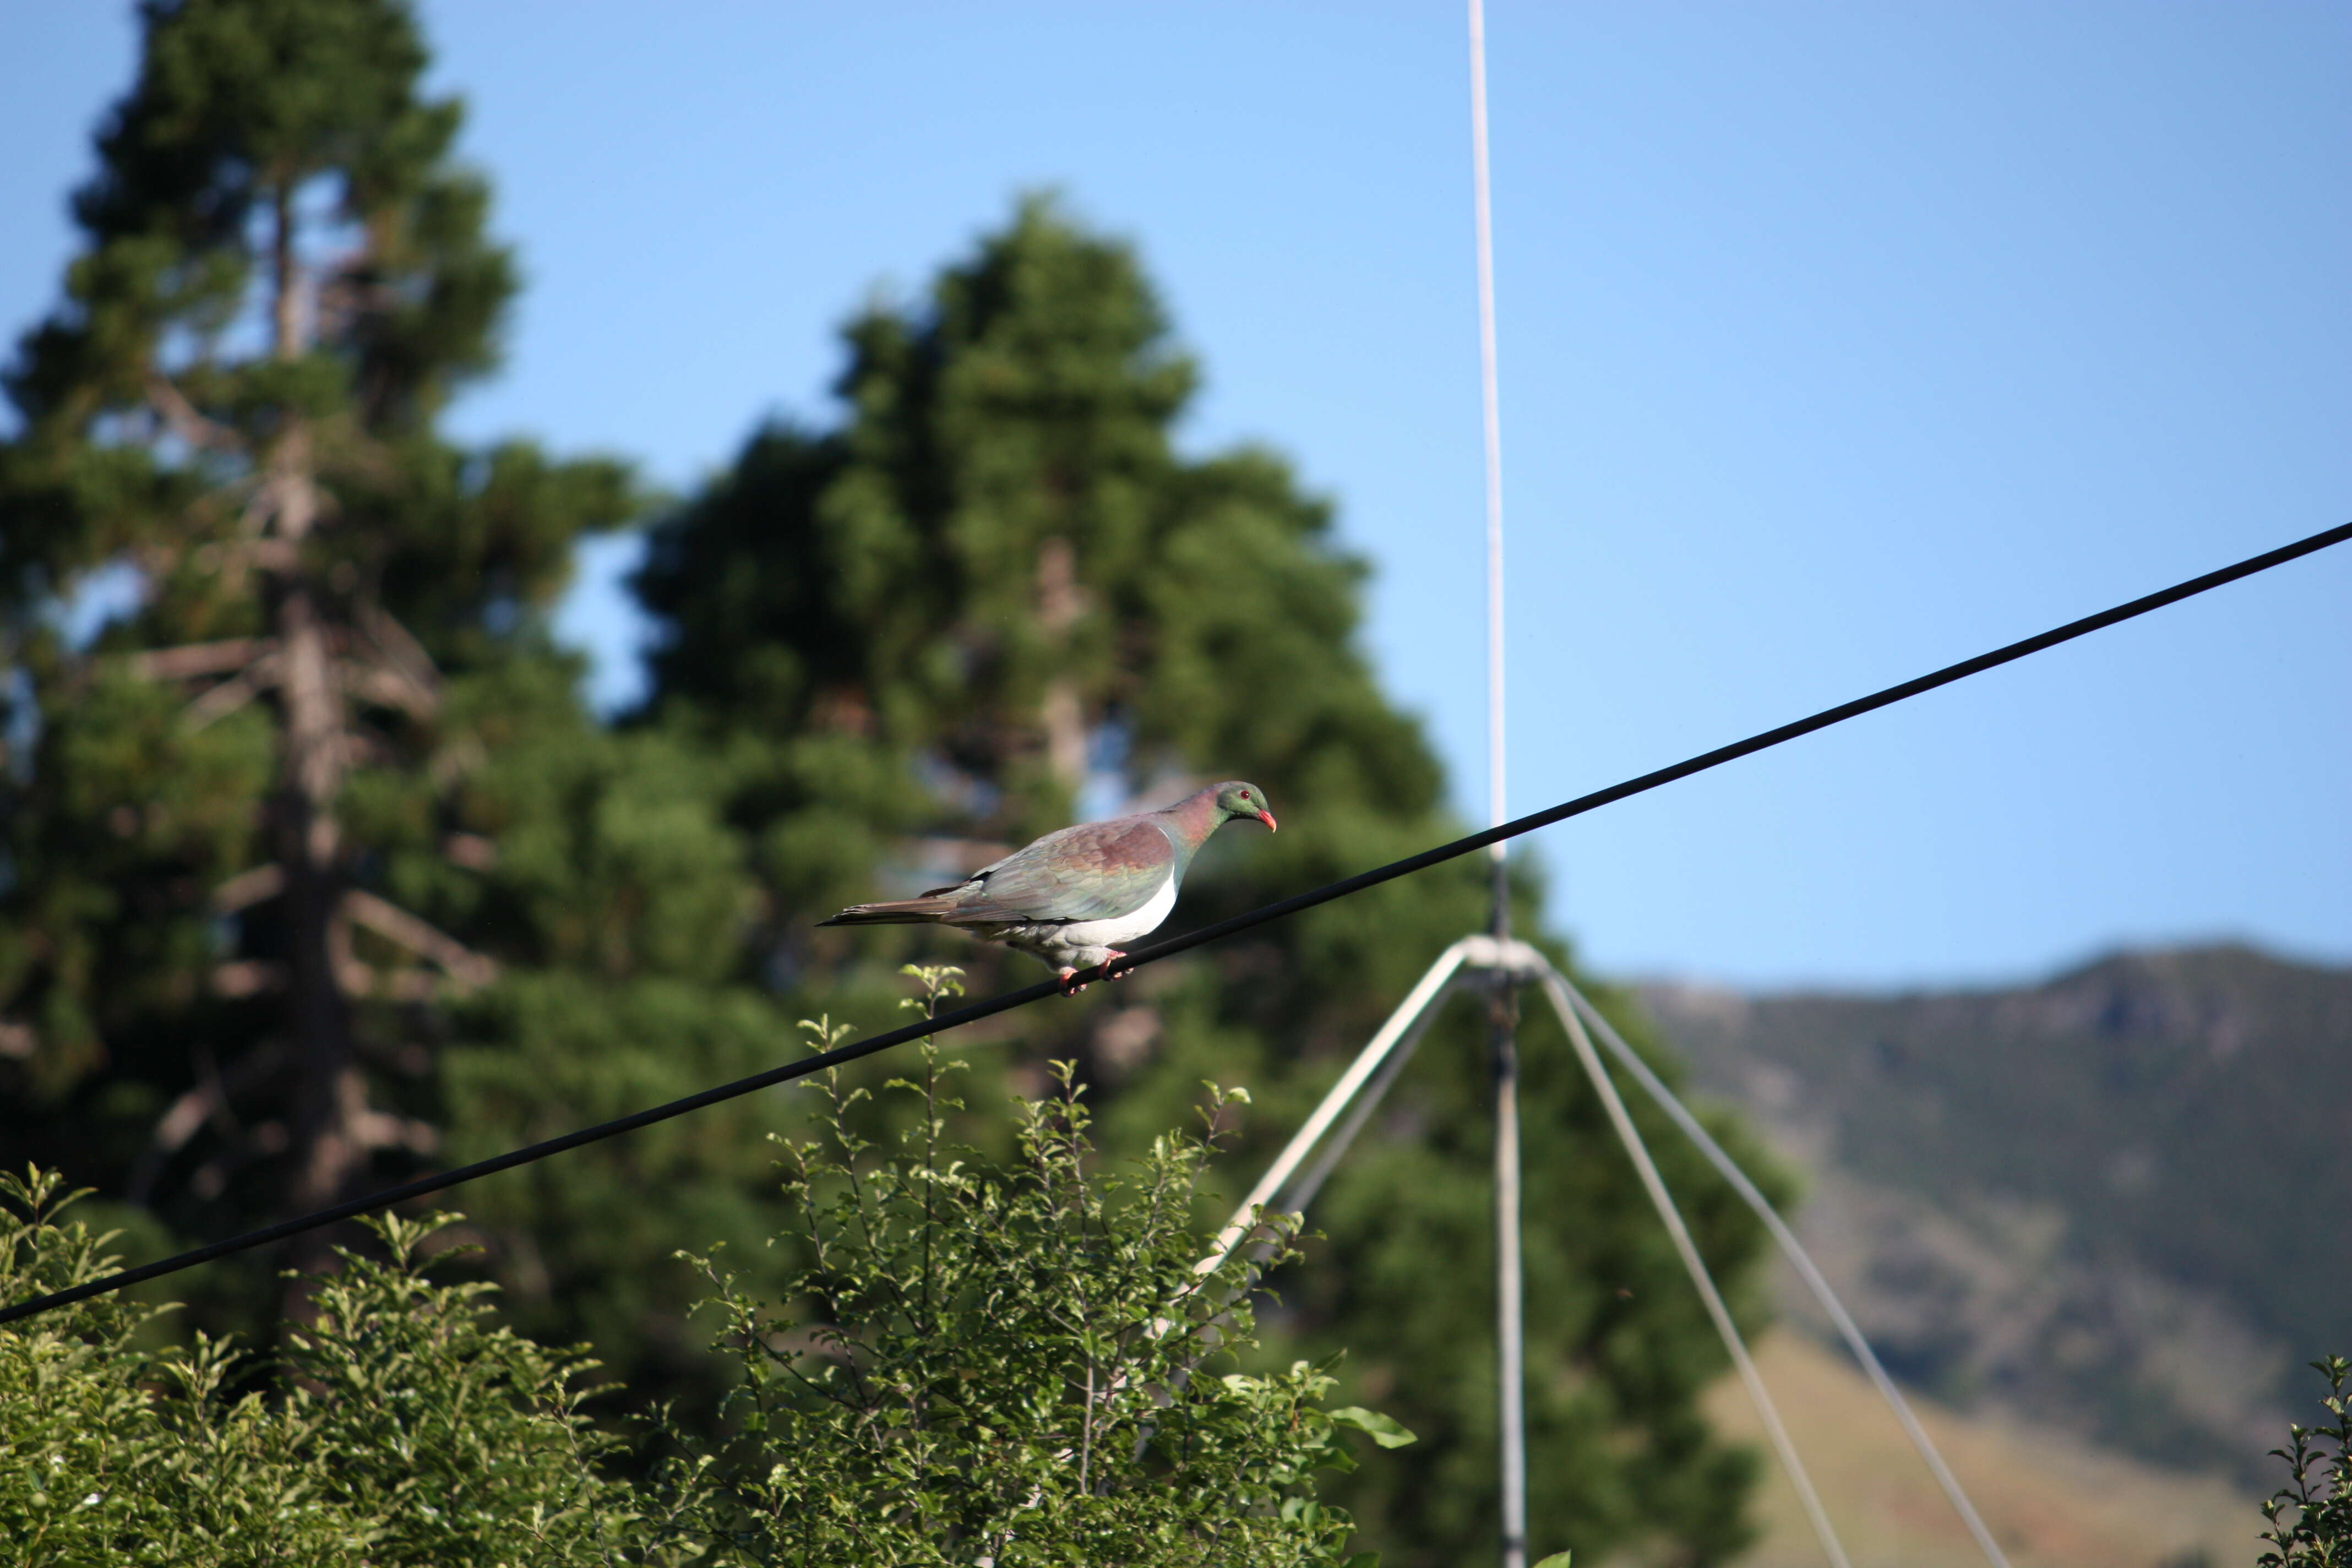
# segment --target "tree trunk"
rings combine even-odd
[[[341,930],[340,833],[334,812],[340,781],[341,703],[328,662],[326,632],[309,585],[297,579],[283,586],[276,616],[285,659],[281,783],[276,826],[289,941],[289,1010],[297,1074],[292,1141],[294,1170],[289,1198],[297,1208],[314,1207],[341,1196],[359,1155],[348,1134],[352,1096],[349,1006],[342,989],[339,951],[349,944]]]
[[[352,1129],[364,1097],[352,1061],[350,1007],[343,991],[341,957],[349,944],[341,912],[341,847],[336,807],[341,779],[345,713],[331,662],[327,625],[299,549],[322,511],[310,430],[299,418],[290,416],[269,458],[273,530],[291,549],[273,584],[274,616],[282,670],[279,789],[274,805],[276,844],[284,875],[283,908],[288,941],[288,1012],[295,1079],[291,1112],[289,1202],[297,1210],[315,1207],[343,1196],[362,1155]],[[289,190],[281,185],[275,202],[273,352],[283,362],[307,352]],[[313,1268],[331,1258],[321,1237],[298,1244],[296,1267]]]
[[[1055,779],[1076,798],[1088,773],[1088,731],[1076,681],[1066,674],[1051,675],[1045,685],[1040,712],[1048,763]],[[1069,634],[1084,610],[1084,591],[1076,583],[1074,551],[1066,539],[1047,539],[1039,554],[1036,583],[1038,624],[1055,658],[1066,652]]]

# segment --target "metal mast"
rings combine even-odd
[[[1516,980],[1507,966],[1493,969],[1489,1009],[1489,1042],[1496,1122],[1494,1158],[1499,1450],[1502,1568],[1526,1568],[1527,1519],[1517,1087]],[[1506,744],[1504,674],[1501,474],[1483,0],[1468,0],[1472,125],[1485,468],[1489,798],[1491,826],[1506,822]],[[1499,946],[1511,939],[1506,848],[1499,842],[1490,849],[1492,900],[1489,933]]]

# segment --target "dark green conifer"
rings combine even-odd
[[[695,767],[658,736],[612,737],[580,710],[577,664],[551,647],[542,623],[581,531],[623,523],[644,504],[623,466],[551,459],[523,441],[466,451],[435,431],[451,395],[492,366],[514,267],[486,232],[487,188],[450,158],[461,106],[418,94],[426,53],[407,7],[390,0],[191,0],[147,5],[139,78],[99,135],[100,170],[73,205],[85,241],[57,312],[26,336],[6,380],[19,426],[0,448],[0,558],[14,752],[0,784],[0,1146],[152,1212],[178,1238],[209,1237],[740,1071],[778,1034],[755,996],[717,991],[750,890]],[[527,1316],[553,1330],[681,1305],[687,1276],[646,1261],[744,1229],[698,1174],[731,1161],[738,1194],[766,1176],[756,1134],[729,1142],[640,1144],[623,1163],[576,1161],[552,1191],[520,1182],[481,1198]],[[94,581],[133,584],[135,604],[85,647],[63,635],[58,611]],[[280,1258],[187,1282],[196,1293],[267,1295],[265,1266]],[[562,1297],[581,1269],[614,1281],[580,1307]],[[648,1161],[669,1180],[633,1205]],[[681,1237],[671,1205],[698,1215]]]

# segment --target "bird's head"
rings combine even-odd
[[[1221,821],[1243,818],[1262,821],[1271,831],[1276,827],[1276,819],[1266,805],[1264,793],[1253,784],[1238,781],[1230,781],[1216,786],[1215,805]]]

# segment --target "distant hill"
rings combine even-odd
[[[2352,1353],[2352,971],[2293,963],[2238,946],[2117,954],[2031,987],[1871,995],[1810,993],[1752,996],[1683,984],[1642,987],[1649,1010],[1690,1061],[1698,1089],[1744,1106],[1811,1181],[1799,1227],[1896,1374],[1961,1407],[2000,1407],[2151,1459],[2188,1467],[2226,1466],[2263,1488],[2286,1418],[2312,1419],[2306,1361],[2328,1349]]]
[[[1923,1399],[1914,1405],[2013,1568],[2239,1568],[2255,1558],[2263,1524],[2255,1496],[2221,1476],[2159,1468],[2000,1414],[1980,1417],[1958,1415]],[[1767,1335],[1757,1347],[1758,1363],[1853,1568],[1984,1568],[1985,1559],[1864,1378],[1838,1352],[1785,1329]],[[1761,1539],[1739,1561],[1739,1568],[1820,1568],[1824,1559],[1793,1489],[1769,1463],[1756,1500]],[[1727,1432],[1761,1447],[1764,1434],[1737,1379],[1727,1377],[1708,1394],[1708,1414]]]

